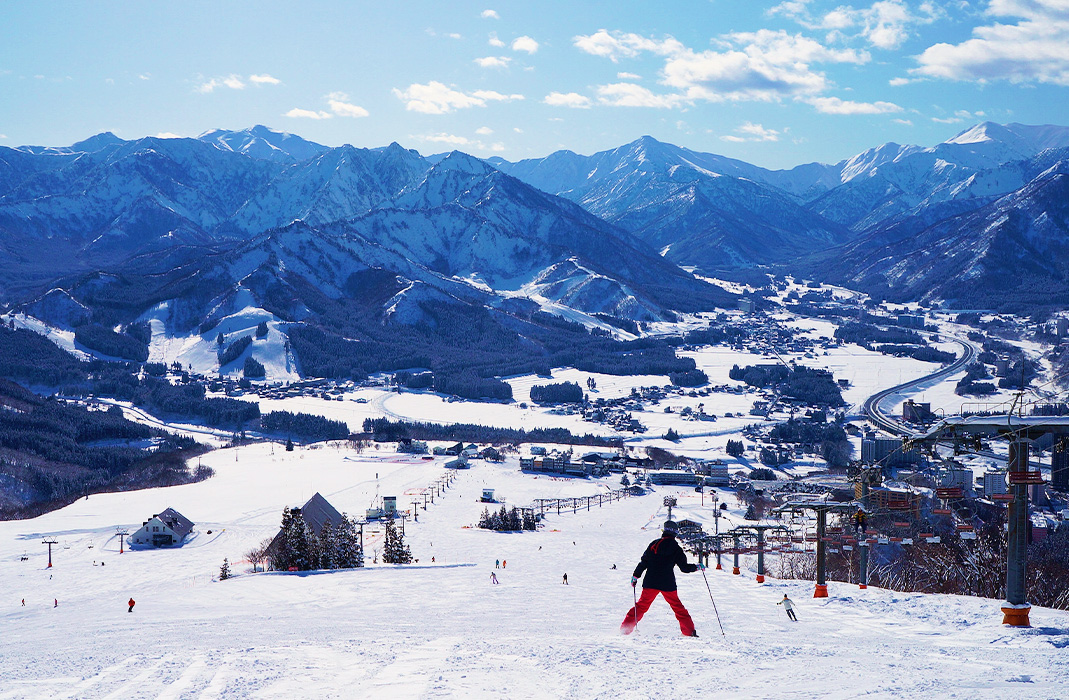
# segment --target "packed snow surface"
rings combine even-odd
[[[90,497],[36,519],[0,523],[0,698],[448,698],[892,697],[1063,698],[1069,685],[1069,613],[1033,607],[1031,630],[1002,627],[999,601],[943,595],[905,594],[832,582],[829,599],[812,599],[812,582],[769,579],[759,585],[744,560],[743,576],[708,570],[715,611],[701,573],[678,576],[680,597],[696,621],[701,638],[683,638],[665,602],[656,601],[632,637],[619,634],[619,625],[632,602],[630,572],[666,516],[662,498],[677,495],[676,515],[711,524],[712,501],[692,491],[660,486],[651,494],[548,517],[540,531],[506,535],[475,529],[483,487],[495,488],[508,504],[526,505],[539,498],[597,495],[618,487],[617,476],[603,480],[563,479],[518,472],[514,456],[498,466],[477,461],[423,511],[421,491],[445,475],[442,461],[332,445],[288,451],[263,444],[212,452],[202,459],[217,475],[198,484]],[[368,564],[366,569],[313,574],[251,573],[242,553],[276,532],[284,505],[300,505],[317,490],[339,509],[356,515],[391,494],[405,510],[419,500],[419,520],[404,525],[417,564],[399,567],[372,563],[381,542],[376,527],[366,531]],[[119,551],[116,526],[133,529],[170,505],[197,524],[190,540],[180,549]],[[786,593],[794,600],[799,620],[793,623],[776,603]],[[234,563],[235,579],[215,581],[224,556]],[[52,569],[46,568],[45,536],[55,537]],[[739,515],[734,497],[723,490],[731,520]]]

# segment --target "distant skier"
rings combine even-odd
[[[569,585],[567,573],[564,573],[563,576],[562,584],[565,585]]]
[[[54,608],[58,608],[58,598],[57,598],[55,599],[54,600]]]
[[[866,527],[867,517],[864,511],[859,508],[855,515],[855,521],[856,531],[860,533],[865,530]]]
[[[133,608],[135,604],[135,600],[131,597],[128,601],[128,612],[132,613]]]
[[[498,577],[497,579],[496,573],[492,572],[490,572],[491,583],[494,584],[499,584]]]
[[[500,560],[495,560],[495,569],[501,568],[500,567]]]
[[[798,621],[796,615],[794,611],[794,606],[793,602],[788,597],[785,593],[783,599],[776,604],[779,605],[783,605],[786,611],[789,618],[794,621]]]
[[[25,605],[25,600],[23,597],[22,602],[22,603],[23,608],[26,604]]]
[[[691,573],[699,570],[699,565],[689,563],[685,553],[675,540],[677,525],[674,521],[668,520],[664,524],[661,538],[649,544],[632,576],[631,585],[636,588],[640,576],[645,572],[643,580],[643,593],[628,613],[621,625],[621,631],[625,634],[630,634],[658,595],[663,596],[673,610],[684,636],[697,637],[693,620],[678,597],[674,571],[676,565],[683,573]]]
[[[503,569],[507,567],[507,560],[502,560],[501,568]]]

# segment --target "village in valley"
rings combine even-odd
[[[1055,695],[1068,676],[1058,650],[1064,642],[1064,589],[1043,582],[1064,576],[1066,561],[1042,546],[1063,536],[1069,459],[1059,440],[1033,441],[1038,462],[1023,485],[1005,470],[1020,446],[998,434],[931,432],[970,399],[954,391],[973,375],[1006,376],[1010,362],[989,351],[990,339],[1016,332],[1037,363],[1067,332],[1062,322],[1036,330],[988,317],[976,325],[954,313],[866,306],[841,290],[785,283],[775,307],[732,311],[678,328],[689,334],[711,321],[728,330],[723,341],[679,348],[708,379],[698,386],[676,386],[657,376],[619,376],[559,368],[549,376],[512,376],[513,401],[459,401],[384,374],[364,382],[237,382],[196,367],[169,370],[170,382],[210,381],[208,392],[347,429],[345,439],[316,440],[263,431],[231,432],[162,419],[126,403],[70,398],[71,405],[123,412],[126,418],[191,436],[209,445],[188,466],[206,476],[186,485],[88,494],[37,518],[0,523],[0,580],[9,597],[26,601],[5,611],[5,643],[52,659],[58,670],[22,666],[11,653],[0,658],[7,685],[0,697],[93,696],[94,688],[136,693],[281,695],[297,685],[341,697],[350,683],[374,692],[416,689],[412,697],[514,691],[521,696],[604,696],[613,673],[587,674],[571,664],[610,654],[624,663],[648,663],[668,652],[713,670],[728,658],[737,673],[722,681],[728,692],[772,693],[752,672],[789,654],[798,673],[822,660],[829,642],[839,662],[822,682],[841,682],[858,672],[877,690],[891,677],[908,693],[930,693],[942,649],[963,643],[992,663],[986,672],[955,670],[992,694],[1013,693],[1021,681]],[[666,519],[677,522],[688,557],[707,566],[700,576],[681,576],[680,589],[711,646],[682,648],[657,607],[640,623],[638,639],[618,638],[617,626],[631,603],[627,580],[639,554]],[[1008,503],[1026,492],[1032,629],[1049,631],[1010,643],[1002,630]],[[136,624],[147,644],[144,649],[63,648],[59,638],[71,623],[100,641],[119,640]],[[802,623],[826,640],[815,647],[786,633],[774,602],[786,592],[797,601]],[[509,670],[488,661],[491,640],[540,646]],[[872,336],[913,325],[921,342],[888,350],[857,336],[859,324]],[[886,621],[839,645],[831,642],[875,615]],[[990,403],[1019,400],[1020,388],[1009,385],[983,397]],[[675,693],[707,687],[700,673],[672,683]],[[529,678],[557,667],[544,692],[530,691]],[[1027,678],[992,661],[1029,658]],[[919,348],[948,353],[951,361],[916,360]],[[895,661],[930,646],[903,671]],[[204,624],[212,624],[212,646],[202,646]],[[74,679],[64,667],[93,669]],[[349,671],[327,673],[344,658]]]

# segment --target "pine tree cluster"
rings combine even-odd
[[[271,569],[285,571],[292,569],[303,571],[322,569],[333,569],[356,568],[363,566],[363,553],[354,519],[344,516],[341,523],[335,524],[327,519],[318,535],[305,521],[300,508],[286,508],[283,512],[281,534],[269,556]]]
[[[384,563],[403,564],[407,564],[412,562],[412,556],[409,547],[404,544],[404,538],[402,533],[398,531],[392,519],[385,520],[385,530],[382,559]]]
[[[486,507],[478,523],[479,528],[505,532],[528,530],[535,530],[537,525],[533,511],[529,510],[520,511],[516,506],[509,510],[503,505],[498,512],[490,513]]]

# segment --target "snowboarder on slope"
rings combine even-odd
[[[789,618],[794,621],[798,621],[796,615],[794,611],[794,606],[793,602],[788,598],[787,594],[784,594],[783,599],[776,604],[779,605],[783,605],[786,611]]]
[[[132,612],[132,610],[135,604],[135,600],[131,597],[128,601],[128,612]]]
[[[631,634],[658,594],[663,596],[673,610],[684,636],[697,637],[693,620],[678,597],[674,571],[676,565],[683,573],[691,573],[699,570],[699,565],[689,563],[685,553],[676,541],[677,525],[674,521],[668,520],[664,524],[661,538],[651,543],[646,549],[632,576],[631,583],[633,587],[637,586],[639,578],[645,572],[643,580],[643,592],[636,604],[628,613],[621,625],[622,634]]]
[[[496,576],[496,573],[492,572],[490,572],[491,583],[494,584],[499,584],[499,582]]]

